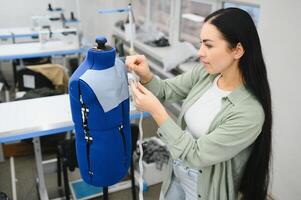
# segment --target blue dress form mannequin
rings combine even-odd
[[[69,86],[69,90],[72,118],[75,126],[76,138],[76,148],[77,158],[81,175],[84,181],[92,185],[106,187],[114,184],[121,180],[127,173],[131,159],[131,137],[129,115],[129,104],[127,79],[124,64],[119,60],[115,58],[116,50],[109,46],[105,45],[106,41],[104,37],[100,36],[96,38],[97,48],[92,48],[88,50],[86,58],[70,78]]]

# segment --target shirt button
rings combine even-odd
[[[201,198],[201,196],[202,195],[198,194],[198,198]]]
[[[199,170],[200,173],[202,173],[202,170]]]

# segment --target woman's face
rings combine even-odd
[[[201,30],[200,37],[201,41],[199,42],[201,43],[200,48],[198,52],[198,56],[200,57],[200,60],[203,64],[208,73],[212,74],[221,73],[233,66],[235,60],[233,51],[229,48],[229,46],[227,42],[223,37],[219,30],[213,25],[209,23],[204,23]]]

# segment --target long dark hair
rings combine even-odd
[[[245,86],[258,100],[262,106],[265,114],[265,118],[261,133],[259,135],[255,141],[251,154],[247,162],[239,187],[239,191],[242,195],[243,199],[248,200],[263,200],[267,199],[267,193],[269,182],[269,173],[271,153],[271,144],[272,136],[271,131],[272,121],[271,100],[270,89],[267,77],[266,68],[262,53],[260,41],[255,25],[250,15],[246,11],[236,8],[228,8],[218,10],[206,17],[205,21],[215,26],[222,34],[224,38],[229,44],[229,48],[234,48],[240,42],[244,49],[244,53],[239,62],[239,69],[242,74]]]

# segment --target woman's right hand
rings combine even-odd
[[[126,65],[129,71],[133,71],[140,77],[140,81],[143,85],[144,84],[148,82],[153,78],[153,74],[152,74],[148,65],[146,57],[143,55],[133,55],[131,56],[127,56],[125,62]]]

